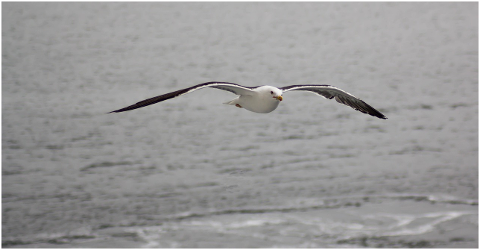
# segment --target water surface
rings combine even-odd
[[[478,3],[4,3],[3,7],[2,96],[2,246],[7,247],[412,247],[478,247]],[[354,94],[385,114],[390,119],[382,120],[365,115],[350,108],[308,93],[289,92],[277,110],[269,114],[258,114],[221,104],[234,98],[231,93],[207,89],[153,106],[120,114],[105,113],[153,96],[215,79],[247,85],[331,84]]]

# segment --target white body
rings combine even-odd
[[[282,91],[276,87],[268,86],[262,86],[257,88],[256,88],[250,93],[242,95],[229,102],[224,104],[234,105],[241,108],[244,108],[250,111],[258,113],[269,113],[276,109],[281,101],[277,97],[282,95]]]

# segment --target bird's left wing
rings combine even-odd
[[[351,107],[361,112],[377,117],[381,119],[387,119],[387,117],[360,99],[347,92],[333,86],[329,85],[293,85],[279,88],[284,92],[296,90],[309,91],[329,99],[335,98],[336,101],[343,104]]]
[[[231,92],[238,95],[249,95],[253,93],[252,87],[247,87],[240,85],[232,83],[224,82],[208,82],[193,86],[188,88],[182,89],[161,95],[150,98],[136,103],[127,107],[109,112],[110,113],[115,113],[127,111],[140,108],[170,99],[201,89],[206,87],[210,87],[227,91]]]

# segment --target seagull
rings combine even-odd
[[[387,117],[360,99],[345,91],[330,85],[292,85],[279,88],[267,85],[254,87],[248,87],[233,83],[225,82],[206,82],[190,87],[153,97],[123,108],[109,112],[110,113],[117,113],[137,109],[180,96],[201,89],[208,87],[228,91],[238,95],[238,97],[223,104],[233,105],[239,108],[243,108],[250,111],[258,113],[269,113],[275,110],[283,99],[283,93],[290,91],[309,91],[328,99],[334,99],[339,103],[349,106],[363,113],[383,119],[387,119]]]

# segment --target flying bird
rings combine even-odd
[[[345,91],[330,85],[292,85],[279,88],[267,85],[254,87],[249,87],[227,82],[207,82],[154,97],[153,97],[123,108],[109,112],[110,113],[117,113],[136,109],[177,97],[201,89],[208,87],[228,91],[238,95],[238,97],[223,104],[233,105],[257,113],[269,113],[276,109],[283,98],[283,93],[290,91],[309,91],[328,99],[334,99],[339,103],[349,106],[363,113],[383,119],[387,119],[387,117],[360,99]]]

